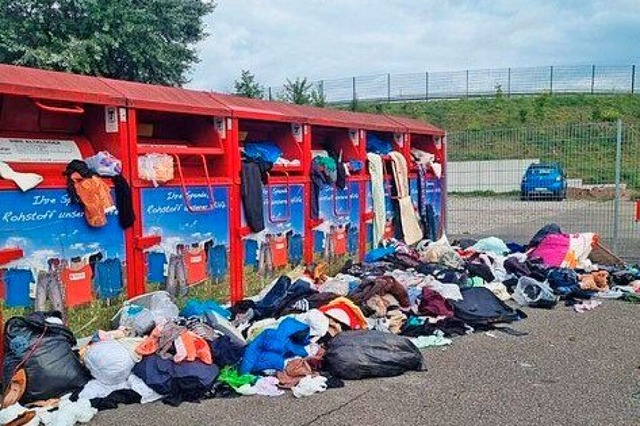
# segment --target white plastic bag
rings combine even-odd
[[[138,305],[130,304],[122,308],[119,320],[119,326],[126,327],[134,330],[135,334],[138,336],[144,336],[149,334],[156,326],[154,314],[148,309]]]
[[[144,180],[151,181],[156,188],[160,183],[164,183],[174,179],[174,161],[172,156],[167,154],[161,154],[151,153],[138,157],[138,170],[139,178]]]
[[[91,157],[89,157],[84,160],[89,168],[100,176],[106,176],[110,177],[118,175],[122,173],[122,162],[107,151],[101,151]]]
[[[88,368],[94,378],[105,385],[117,385],[126,383],[129,376],[136,362],[125,347],[116,341],[111,340],[109,341],[101,341],[90,345],[87,349],[84,359],[85,366]]]
[[[167,292],[159,291],[152,295],[150,302],[150,309],[156,324],[163,324],[176,318],[179,316],[179,310],[171,297]]]
[[[547,307],[553,307],[557,302],[558,298],[554,294],[547,282],[541,282],[529,277],[521,277],[518,282],[512,297],[520,306]]]

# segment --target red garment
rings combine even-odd
[[[446,299],[439,293],[426,287],[423,287],[422,292],[422,297],[418,307],[418,314],[433,317],[443,316],[447,318],[453,317],[454,311],[449,301]]]
[[[64,268],[61,272],[61,279],[65,289],[66,299],[65,297],[67,307],[71,307],[89,303],[93,300],[92,289],[92,281],[93,275],[91,267],[88,264],[78,269]]]
[[[346,228],[342,227],[338,227],[331,235],[334,251],[334,255],[342,255],[346,254],[347,250]]]
[[[287,239],[285,235],[281,235],[279,236],[274,236],[273,238],[269,243],[272,255],[273,267],[280,267],[288,265],[288,246]]]
[[[187,279],[187,285],[193,285],[199,283],[208,279],[206,256],[203,249],[192,249],[187,251],[184,255]]]
[[[367,329],[367,322],[361,310],[350,300],[344,297],[338,297],[326,305],[319,308],[319,310],[329,317],[347,326],[352,330]]]

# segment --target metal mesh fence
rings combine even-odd
[[[640,130],[631,126],[622,126],[620,139],[616,123],[595,123],[544,127],[455,132],[448,134],[448,191],[447,232],[452,238],[496,236],[511,241],[526,243],[538,229],[548,223],[556,223],[568,233],[594,232],[599,234],[603,242],[625,260],[638,262],[640,257],[640,224],[635,221],[636,202],[640,189]]]
[[[386,74],[322,80],[314,83],[321,88],[327,102],[331,104],[349,103],[356,99],[362,101],[390,101],[445,99],[452,99],[468,97],[481,97],[501,95],[527,95],[543,93],[635,93],[640,71],[635,65],[615,66],[587,65],[583,66],[553,66],[470,70],[446,72],[426,72],[402,74]],[[282,93],[282,87],[274,87],[268,89],[273,99],[277,99],[276,95]]]

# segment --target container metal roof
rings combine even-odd
[[[395,116],[391,115],[387,115],[388,118],[397,122],[404,126],[411,133],[431,135],[444,136],[445,135],[445,131],[426,122],[416,119],[405,117]]]
[[[226,106],[234,116],[241,118],[305,123],[308,121],[306,116],[302,113],[294,105],[282,102],[261,100],[226,94],[212,92],[210,95],[214,100]]]
[[[96,77],[87,76],[8,65],[0,65],[0,94],[31,97],[31,98],[56,100],[81,103],[121,106],[125,105],[125,100],[121,93],[111,87]]]
[[[443,130],[417,119],[387,115],[359,113],[335,109],[296,105],[286,103],[253,99],[230,95],[133,82],[7,65],[0,65],[0,94],[23,96],[41,99],[50,99],[73,102],[122,106],[126,105],[134,108],[202,115],[232,115],[240,118],[270,121],[309,123],[317,125],[378,131],[397,132],[407,131],[420,134],[445,135]]]
[[[395,121],[390,119],[383,115],[375,114],[360,113],[329,108],[322,108],[310,106],[305,106],[295,105],[294,107],[307,117],[309,123],[311,124],[334,127],[341,127],[355,129],[359,129],[392,132],[400,132],[404,131],[404,126]]]
[[[124,96],[127,100],[127,105],[134,108],[143,109],[191,114],[208,115],[229,115],[231,112],[226,106],[214,100],[205,92],[166,86],[155,85],[126,81],[100,78],[100,80],[116,90]]]

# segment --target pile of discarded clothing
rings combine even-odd
[[[552,309],[562,302],[578,312],[589,311],[608,298],[640,302],[640,269],[620,264],[597,264],[594,254],[601,246],[595,234],[565,234],[556,225],[547,225],[524,246],[491,237],[479,240],[423,241],[411,247],[394,239],[367,253],[364,263],[348,263],[336,276],[326,276],[326,264],[311,264],[274,279],[260,294],[225,307],[212,300],[189,300],[180,311],[169,293],[158,291],[129,300],[113,319],[112,330],[100,330],[78,343],[57,312],[40,312],[8,320],[5,330],[4,391],[0,422],[10,424],[43,424],[69,425],[90,420],[98,411],[116,408],[120,404],[144,404],[158,401],[175,406],[187,401],[257,395],[276,397],[290,393],[298,399],[344,386],[344,380],[394,376],[426,368],[421,348],[451,345],[455,338],[478,331],[497,330],[517,336],[527,334],[510,327],[527,316],[523,308]]]

